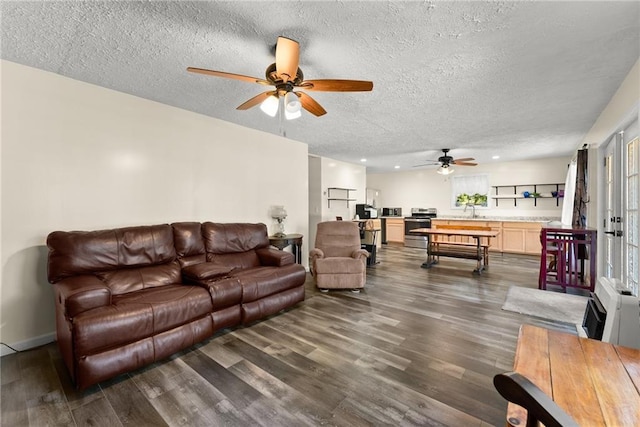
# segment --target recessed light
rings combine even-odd
[[[498,159],[501,157],[499,155],[495,155],[491,157],[493,158],[491,159],[495,159],[493,160]]]
[[[401,166],[397,165],[393,167],[396,169],[399,169],[400,167]]]
[[[365,158],[361,158],[360,160],[361,162],[365,162],[368,160]]]

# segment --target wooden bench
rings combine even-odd
[[[490,245],[488,239],[483,239],[481,242],[482,253],[478,255],[476,242],[454,242],[448,241],[444,242],[433,239],[431,243],[430,253],[438,258],[441,256],[476,260],[479,265],[482,260],[485,267],[489,265],[489,259],[488,255]],[[492,231],[491,227],[484,226],[464,225],[438,225],[435,229],[444,230],[450,229],[453,230],[469,230]]]

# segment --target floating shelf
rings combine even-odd
[[[547,191],[542,195],[535,197],[532,196],[526,197],[517,189],[521,189],[526,192],[530,188],[532,193],[538,193],[539,187],[550,187],[555,188],[556,193],[558,193],[565,188],[563,183],[553,183],[551,184],[533,184],[511,185],[492,186],[495,190],[495,194],[491,196],[495,201],[497,207],[499,204],[499,200],[507,199],[514,200],[514,206],[517,206],[517,201],[521,199],[534,199],[534,206],[537,206],[537,199],[556,199],[556,206],[559,206],[559,200],[564,196],[553,196],[550,191]],[[499,194],[500,189],[505,189],[507,188],[513,190],[508,194]]]
[[[347,207],[349,207],[349,202],[357,200],[350,197],[350,192],[356,191],[356,189],[345,188],[335,187],[329,187],[327,193],[328,199],[328,208],[331,208],[331,201],[347,201]],[[331,191],[337,192],[346,193],[346,197],[331,197]]]

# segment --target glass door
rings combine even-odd
[[[640,200],[640,140],[636,134],[635,139],[627,140],[623,135],[625,149],[624,154],[626,167],[624,175],[625,193],[626,202],[624,208],[624,217],[626,221],[626,233],[624,233],[623,247],[624,261],[622,281],[626,283],[634,295],[639,295],[639,265],[640,216],[639,212]]]
[[[603,226],[604,232],[604,269],[603,276],[610,278],[622,278],[622,241],[621,236],[622,216],[621,165],[621,144],[622,138],[621,134],[616,134],[609,142],[605,148],[604,159],[604,193],[604,222]]]

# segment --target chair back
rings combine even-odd
[[[319,223],[318,222],[315,243],[314,247],[322,250],[326,257],[351,257],[353,251],[361,248],[360,233],[359,227],[356,222],[346,221],[328,221]]]
[[[578,427],[577,423],[547,395],[539,388],[524,376],[515,372],[510,372],[496,375],[493,380],[495,388],[503,398],[522,407],[527,410],[527,414],[526,427],[538,427],[538,422],[542,422],[547,427]]]

